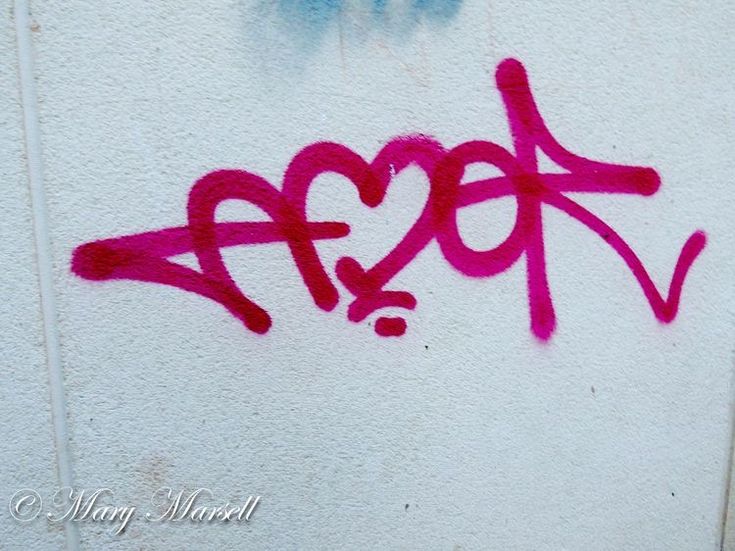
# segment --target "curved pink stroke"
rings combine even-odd
[[[356,188],[359,200],[370,209],[382,203],[394,176],[412,164],[425,171],[431,189],[420,215],[398,244],[372,267],[365,267],[351,255],[340,258],[335,266],[336,276],[354,297],[348,308],[348,318],[357,323],[383,307],[415,309],[417,301],[410,291],[384,289],[430,242],[436,240],[445,259],[458,271],[470,277],[487,278],[504,271],[525,256],[531,329],[540,340],[548,340],[555,330],[556,320],[546,269],[542,204],[557,208],[602,237],[624,261],[638,282],[657,319],[667,324],[675,318],[687,272],[706,244],[704,232],[694,232],[685,243],[678,258],[666,298],[661,295],[636,253],[608,224],[563,194],[567,192],[654,194],[661,184],[658,175],[652,168],[611,164],[587,159],[570,152],[554,138],[537,109],[522,63],[508,58],[497,66],[496,82],[504,103],[513,141],[514,153],[490,141],[469,141],[448,150],[431,138],[418,135],[394,138],[370,162],[342,144],[319,142],[300,150],[287,167],[280,190],[258,175],[240,170],[217,170],[196,181],[188,197],[188,225],[83,244],[73,252],[72,269],[78,276],[92,280],[130,279],[170,285],[218,301],[253,332],[266,333],[273,322],[267,311],[246,296],[231,277],[220,252],[223,247],[285,242],[303,281],[318,308],[329,311],[337,305],[340,295],[315,246],[316,240],[344,238],[351,229],[346,222],[316,222],[307,220],[308,194],[315,179],[328,172],[341,175]],[[465,244],[457,225],[457,212],[468,205],[514,195],[517,215],[512,230],[501,244],[487,250],[474,250]],[[268,214],[269,222],[216,222],[216,210],[223,201],[235,199],[251,203]],[[502,176],[471,182],[462,182],[467,166],[480,162],[498,168]],[[378,335],[399,336],[407,329],[405,319],[398,317],[380,317],[374,326]],[[568,172],[559,174],[539,173],[537,154],[539,150]],[[194,251],[200,265],[198,272],[171,261],[169,257]]]

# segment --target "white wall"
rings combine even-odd
[[[256,493],[263,499],[249,524],[201,526],[134,521],[122,536],[102,523],[78,523],[82,549],[384,549],[712,550],[720,548],[729,464],[735,299],[733,156],[734,11],[729,2],[538,2],[466,0],[446,15],[390,2],[383,22],[357,1],[314,19],[270,3],[243,0],[187,2],[32,0],[32,46],[53,288],[68,429],[68,450],[76,488],[111,487],[117,501],[145,508],[157,488],[210,488],[225,500]],[[709,243],[685,280],[679,316],[669,325],[658,323],[630,271],[604,240],[551,207],[544,207],[547,264],[559,325],[550,342],[540,343],[529,330],[524,261],[492,279],[469,279],[450,267],[433,243],[388,286],[413,291],[419,301],[403,338],[379,338],[368,324],[346,321],[347,291],[331,314],[315,308],[283,244],[228,248],[225,257],[235,279],[273,314],[274,326],[265,336],[249,332],[219,304],[179,289],[132,281],[91,282],[70,271],[72,250],[86,242],[186,224],[186,197],[194,181],[214,169],[242,167],[278,184],[289,161],[301,148],[320,139],[341,142],[369,159],[393,136],[419,132],[432,135],[449,147],[478,138],[512,148],[508,125],[493,75],[498,62],[509,56],[524,61],[545,122],[560,141],[579,155],[608,162],[655,167],[663,183],[652,197],[595,194],[572,196],[617,230],[639,255],[660,289],[667,288],[680,248],[692,231],[705,229]],[[50,497],[58,483],[48,365],[49,342],[43,334],[13,16],[2,25],[2,162],[5,194],[0,225],[8,285],[0,303],[3,336],[1,498],[27,485]],[[346,252],[373,263],[403,234],[426,196],[427,181],[416,171],[401,176],[383,206],[369,212],[341,179],[329,176],[316,185],[310,201],[312,219],[350,221],[351,237],[318,245],[330,268]],[[0,538],[9,549],[56,549],[62,545],[60,526],[42,519],[20,525],[3,512]],[[513,204],[500,201],[477,208],[462,228],[478,247],[501,241],[513,223]],[[254,209],[229,204],[232,220],[252,220]]]
[[[0,369],[3,377],[0,386],[0,418],[2,422],[0,453],[0,490],[3,500],[0,519],[0,546],[9,549],[57,549],[64,545],[63,527],[58,524],[46,525],[42,522],[19,523],[9,516],[8,502],[15,492],[27,488],[48,492],[58,486],[49,382],[43,334],[29,186],[27,177],[23,122],[14,21],[12,17],[12,2],[6,1],[2,3],[3,16],[0,20],[0,96],[0,171],[2,175],[3,200],[0,204],[0,246],[4,267],[0,305]]]

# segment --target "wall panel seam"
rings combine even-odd
[[[45,192],[43,178],[41,136],[34,68],[29,0],[15,0],[14,9],[15,27],[17,42],[19,77],[24,126],[26,161],[32,213],[40,299],[42,314],[43,332],[49,378],[53,429],[59,483],[63,487],[73,488],[74,479],[68,435],[67,414],[57,319],[57,314],[53,283],[53,269]],[[76,524],[66,521],[65,528],[67,550],[76,551],[80,549],[79,533]]]

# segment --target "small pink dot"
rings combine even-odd
[[[402,318],[382,317],[376,320],[375,331],[378,335],[386,337],[395,336],[401,336],[405,333],[407,326],[406,321]]]

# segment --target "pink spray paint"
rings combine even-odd
[[[339,303],[339,293],[315,247],[315,240],[344,238],[351,229],[346,222],[310,222],[306,215],[309,187],[323,173],[337,173],[352,181],[364,206],[375,207],[382,203],[394,175],[413,164],[422,169],[430,180],[430,193],[419,217],[397,245],[372,267],[365,267],[349,255],[338,260],[335,275],[354,297],[348,307],[348,319],[358,323],[385,306],[413,310],[418,303],[411,292],[384,289],[386,285],[435,239],[445,259],[458,271],[468,276],[486,278],[503,272],[524,256],[527,266],[527,286],[531,330],[540,340],[548,340],[555,330],[556,319],[546,271],[542,204],[561,210],[603,238],[621,257],[636,278],[656,318],[668,324],[677,314],[683,284],[689,269],[706,244],[704,232],[694,232],[681,249],[666,298],[657,289],[645,267],[629,245],[608,224],[566,196],[563,192],[618,193],[650,195],[659,190],[660,178],[652,168],[610,164],[587,159],[569,152],[552,136],[539,113],[521,62],[507,58],[497,67],[496,82],[503,99],[513,139],[515,154],[490,141],[470,141],[448,150],[431,138],[417,135],[391,139],[370,162],[342,144],[319,142],[306,147],[293,158],[285,173],[281,191],[259,176],[242,170],[220,170],[209,173],[196,182],[188,195],[188,225],[87,243],[74,250],[71,270],[80,277],[91,280],[127,279],[165,284],[207,297],[220,303],[254,333],[266,333],[272,324],[271,315],[244,294],[232,278],[220,254],[223,247],[285,242],[302,278],[317,307],[329,312]],[[477,251],[466,246],[458,230],[457,211],[463,207],[506,196],[514,196],[517,206],[515,223],[507,238],[493,249]],[[224,201],[233,199],[249,202],[265,211],[271,222],[215,222],[216,208]],[[406,330],[406,320],[399,317],[378,317],[374,329],[380,336],[401,336]],[[503,176],[463,183],[466,166],[481,162],[498,168]],[[537,155],[539,149],[567,173],[539,173]],[[200,271],[169,261],[169,257],[192,251],[198,259]]]

